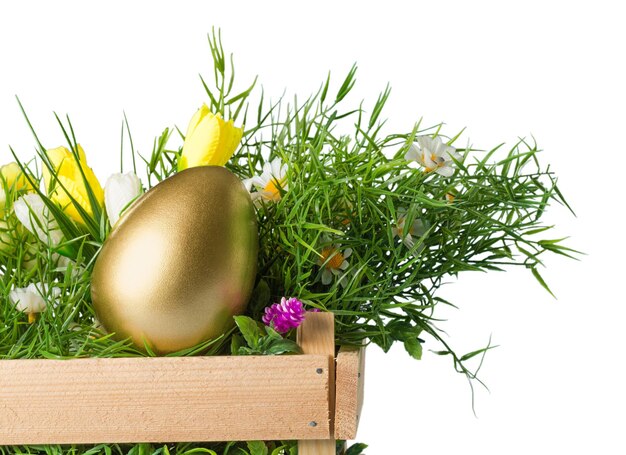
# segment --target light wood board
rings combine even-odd
[[[337,355],[336,366],[336,374],[335,433],[335,438],[343,440],[351,440],[356,438],[359,421],[363,403],[364,387],[365,347],[342,347]]]
[[[332,379],[329,389],[327,391],[328,402],[330,402],[329,413],[324,422],[330,426],[330,431],[328,436],[314,440],[300,440],[298,446],[298,455],[336,455],[336,445],[332,427],[334,418],[335,386],[334,377],[335,379],[335,347],[334,324],[334,317],[332,313],[307,313],[305,320],[298,330],[298,343],[305,354],[320,354],[325,356],[329,363],[329,372]]]
[[[215,357],[46,360],[0,360],[0,445],[25,444],[39,444],[212,441],[248,440],[327,439],[331,437],[329,390],[334,390],[334,364],[330,351],[319,355]]]

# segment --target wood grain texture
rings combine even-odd
[[[325,439],[331,436],[329,391],[334,380],[329,352],[320,355],[219,357],[91,359],[58,360],[0,360],[0,445],[38,444],[153,442],[306,439]]]
[[[328,375],[331,379],[327,393],[329,405],[329,413],[323,422],[316,421],[318,425],[323,424],[329,426],[329,435],[317,440],[298,440],[298,455],[336,455],[336,443],[333,434],[334,407],[335,395],[335,360],[334,314],[330,313],[307,313],[305,320],[298,329],[298,343],[305,354],[313,354],[324,355],[328,362]]]
[[[335,415],[335,438],[342,440],[350,440],[356,438],[359,421],[363,403],[364,387],[365,348],[351,347],[342,347],[337,355],[336,366],[336,392]]]

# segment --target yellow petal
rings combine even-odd
[[[52,178],[51,174],[47,167],[43,165],[43,173],[48,195],[52,200],[59,204],[67,215],[79,223],[85,223],[72,201],[72,197],[90,216],[93,216],[93,210],[91,206],[85,180],[91,189],[99,206],[104,204],[104,192],[92,169],[87,166],[86,155],[82,147],[78,144],[77,149],[79,161],[66,147],[60,147],[46,151],[47,155],[56,175],[56,180]]]
[[[16,192],[24,189],[29,190],[33,188],[30,183],[26,177],[23,173],[19,165],[15,161],[0,167],[0,175],[2,179],[6,184],[7,188],[13,188]]]
[[[58,175],[64,175],[71,176],[72,172],[74,157],[68,149],[64,147],[59,147],[54,149],[48,150],[46,153],[51,164],[53,168]],[[47,172],[47,168],[45,165],[44,168]],[[46,185],[49,185],[49,182],[46,182]]]
[[[86,155],[81,145],[79,144],[77,144],[77,149],[79,157],[79,160],[82,166],[87,166],[87,162]]]
[[[215,165],[224,166],[233,154],[229,154],[229,147],[232,140],[232,128],[228,127],[232,124],[232,120],[228,122],[224,121],[218,113],[218,121],[220,125],[220,130],[221,134],[219,140],[218,149],[215,158]]]
[[[186,135],[187,138],[192,135],[203,118],[208,115],[212,115],[207,105],[203,104],[196,112],[193,116],[189,123]]]
[[[226,122],[219,113],[214,116],[204,104],[197,113],[191,119],[179,163],[179,171],[192,167],[209,165],[224,166],[233,154],[242,137],[243,129],[235,127],[232,120]]]
[[[243,128],[234,127],[234,124],[232,128],[233,133],[230,145],[229,146],[230,153],[229,160],[231,155],[233,155],[241,141],[243,133]]]
[[[67,189],[67,192],[60,188],[51,196],[51,200],[58,204],[67,215],[75,221],[79,223],[84,223],[83,219],[68,193],[72,196],[77,203],[91,216],[93,216],[93,212],[86,194],[80,186],[75,182],[63,176],[59,176],[58,180],[61,185]]]
[[[184,167],[180,170],[191,167],[215,164],[214,160],[219,144],[221,134],[218,119],[210,113],[202,119],[192,135],[186,137],[182,153],[183,163]]]

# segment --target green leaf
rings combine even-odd
[[[242,346],[244,341],[241,336],[240,336],[236,334],[232,336],[231,341],[231,354],[233,355],[237,355],[239,351]]]
[[[259,327],[258,323],[249,317],[245,316],[234,316],[235,322],[249,347],[254,349],[258,348],[259,344],[259,340],[262,335],[262,333]]]
[[[554,228],[554,226],[552,224],[551,226],[547,226],[541,227],[534,229],[529,230],[523,233],[526,235],[534,235]]]
[[[545,290],[551,294],[555,299],[556,297],[551,290],[543,278],[540,274],[536,267],[532,267],[531,271],[533,275]]]
[[[265,326],[265,330],[267,334],[267,338],[275,340],[281,340],[284,338],[277,332],[272,327],[268,326]]]
[[[360,455],[364,453],[363,451],[368,447],[367,444],[361,443],[358,443],[354,444],[346,451],[345,455]]]
[[[487,347],[483,348],[464,354],[460,359],[460,361],[465,361],[470,359],[476,356],[484,353],[490,350],[495,348],[499,346],[493,346],[489,344]]]
[[[181,455],[190,455],[201,454],[218,455],[215,451],[205,448],[195,448],[188,451],[183,452]]]
[[[252,349],[248,347],[243,346],[241,347],[240,347],[236,354],[237,355],[241,356],[252,355],[261,355],[260,351],[256,349]]]
[[[350,70],[338,92],[336,98],[335,103],[341,102],[348,94],[352,89],[356,81],[355,76],[357,70],[357,66],[355,63]]]
[[[292,340],[286,339],[279,340],[272,340],[272,342],[267,348],[263,349],[263,355],[279,355],[289,353],[300,353],[301,350],[298,344]]]
[[[271,455],[282,455],[286,452],[284,452],[287,447],[284,445],[283,445],[276,447],[271,453]]]
[[[268,455],[268,449],[264,442],[260,441],[249,441],[251,442],[247,442],[247,446],[249,451],[250,451],[250,455]]]
[[[417,338],[409,338],[404,341],[404,346],[407,352],[414,358],[421,361],[422,355],[422,345]]]

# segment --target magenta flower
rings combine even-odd
[[[283,297],[280,303],[275,303],[270,306],[265,308],[265,313],[262,318],[262,320],[266,325],[271,326],[279,333],[285,333],[294,328],[298,327],[304,320],[306,312],[301,301],[293,297],[288,299]]]

